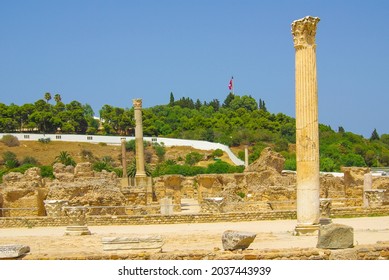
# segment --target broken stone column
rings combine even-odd
[[[331,220],[330,215],[332,204],[332,199],[328,198],[320,198],[320,208],[321,216],[319,221],[320,225],[326,225],[332,223],[332,218]]]
[[[91,233],[88,228],[86,224],[86,208],[82,206],[67,206],[69,207],[64,207],[65,213],[68,218],[68,225],[66,228],[65,235],[77,236],[84,235],[90,235]]]
[[[228,230],[222,233],[222,243],[224,250],[232,250],[247,249],[254,240],[256,236],[256,234],[251,232],[235,231],[231,230]]]
[[[66,200],[44,200],[44,204],[47,216],[50,217],[60,217],[64,215],[63,207],[68,205],[68,201]]]
[[[364,194],[368,202],[368,207],[373,208],[382,206],[384,202],[385,198],[385,191],[387,190],[381,189],[375,189],[373,190],[368,190],[364,192]]]
[[[0,245],[0,259],[12,259],[20,257],[30,252],[30,247],[25,245],[17,244],[10,244],[8,245]]]
[[[119,250],[142,251],[153,251],[160,252],[164,243],[162,237],[158,235],[149,235],[151,236],[131,237],[102,237],[103,250],[106,251]]]
[[[142,99],[133,99],[134,112],[134,116],[136,125],[135,129],[136,161],[136,177],[146,177],[144,158],[143,134],[142,113],[141,108],[142,110]]]
[[[364,194],[365,194],[366,191],[370,191],[372,188],[372,173],[369,172],[369,173],[364,174],[364,183],[363,188]],[[369,204],[367,196],[363,195],[363,207],[365,208],[369,207]]]
[[[173,205],[172,198],[170,197],[165,197],[160,200],[160,211],[162,215],[173,215]]]
[[[308,16],[292,22],[292,30],[295,52],[295,71],[296,117],[296,151],[297,173],[297,224],[295,230],[295,235],[317,235],[319,227],[318,226],[320,214],[319,205],[319,146],[318,113],[318,105],[316,59],[316,47],[315,40],[317,24],[320,20],[320,18]]]

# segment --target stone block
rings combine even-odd
[[[331,224],[327,225],[324,225],[320,227],[318,239],[317,248],[330,249],[344,249],[353,247],[354,235],[353,228],[349,226],[340,224]]]
[[[240,231],[226,230],[222,235],[222,242],[224,250],[232,250],[247,249],[254,240],[256,236],[256,234],[251,232],[244,232]]]
[[[15,244],[12,244],[8,245],[0,245],[0,259],[10,259],[19,257],[24,255],[30,252],[30,247],[25,245]]]
[[[102,237],[103,251],[122,250],[147,250],[160,251],[164,243],[162,237],[157,235],[153,236],[133,237]]]

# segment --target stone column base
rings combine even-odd
[[[320,226],[319,224],[314,224],[310,225],[296,225],[293,235],[296,236],[317,236],[319,232]]]
[[[91,235],[91,232],[89,230],[87,226],[67,226],[66,228],[65,235],[76,236],[87,235]]]

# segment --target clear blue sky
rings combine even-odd
[[[281,112],[294,117],[295,113],[294,96],[294,51],[290,25],[292,21],[308,15],[321,17],[316,36],[319,98],[319,123],[330,125],[335,130],[342,125],[346,130],[369,137],[375,127],[379,134],[388,133],[389,79],[389,1],[343,1],[327,0],[323,1],[219,0],[170,0],[84,1],[62,0],[0,1],[0,102],[7,104],[14,103],[20,105],[33,102],[43,97],[45,92],[59,93],[65,103],[75,100],[90,104],[98,116],[98,110],[105,104],[121,107],[132,107],[132,98],[142,98],[144,108],[168,103],[171,91],[177,99],[184,97],[206,101],[217,99],[223,102],[228,93],[228,81],[234,76],[236,95],[250,94],[255,98],[264,100],[269,111],[273,113]]]

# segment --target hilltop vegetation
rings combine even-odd
[[[240,96],[229,93],[223,102],[215,99],[210,102],[193,101],[189,98],[183,98],[176,100],[171,92],[169,103],[143,109],[143,127],[145,136],[171,137],[177,138],[203,140],[222,143],[234,148],[240,158],[244,157],[244,146],[248,144],[250,153],[249,161],[253,162],[257,158],[264,147],[269,146],[283,155],[286,159],[286,169],[295,170],[295,119],[281,113],[276,114],[268,112],[265,102],[261,99],[257,102],[253,97],[246,95]],[[46,93],[44,99],[39,100],[32,104],[25,104],[21,106],[0,104],[0,132],[7,133],[24,131],[46,133],[66,133],[120,135],[133,135],[135,123],[133,117],[133,109],[114,107],[110,105],[104,105],[99,111],[100,117],[103,121],[100,126],[99,121],[93,118],[94,113],[90,105],[74,101],[64,104],[58,94],[54,95],[55,105],[51,104],[51,94]],[[369,140],[339,127],[336,132],[329,126],[320,123],[320,147],[321,171],[339,171],[341,166],[389,166],[389,134],[380,134],[374,129]]]

